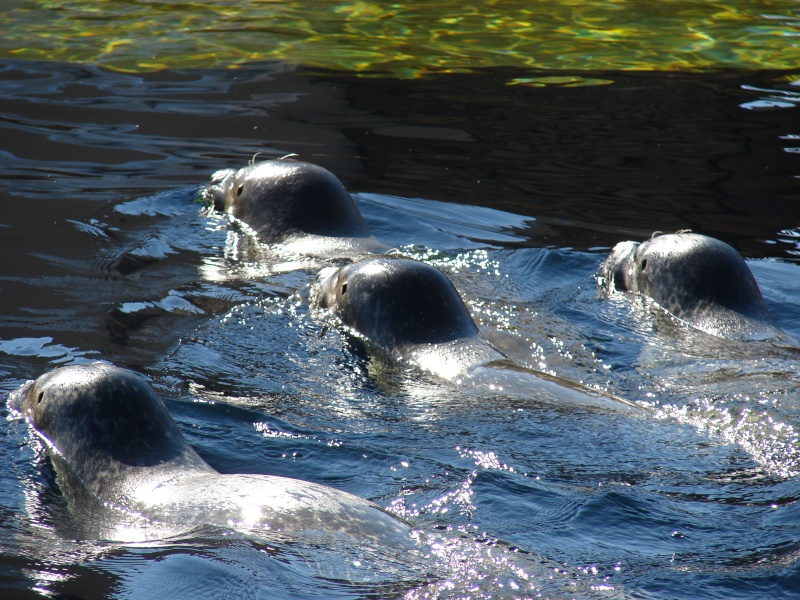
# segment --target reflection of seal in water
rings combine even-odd
[[[351,196],[336,176],[325,169],[313,164],[288,160],[269,160],[236,170],[228,169],[216,172],[206,189],[205,196],[215,209],[238,219],[255,232],[260,242],[268,244],[304,244],[299,252],[321,254],[330,250],[341,252],[370,251],[381,246],[371,234]],[[314,248],[308,252],[304,248]]]
[[[780,331],[774,326],[754,277],[742,257],[732,247],[717,239],[689,232],[681,232],[674,234],[658,235],[642,243],[628,241],[617,244],[601,267],[601,273],[610,289],[635,292],[649,297],[671,314],[699,329],[720,336],[751,336],[776,335]]]
[[[183,437],[166,408],[144,379],[129,371],[101,363],[60,368],[24,385],[14,396],[16,404],[55,452],[53,461],[62,481],[77,481],[92,496],[128,516],[139,515],[147,522],[134,533],[130,525],[111,525],[100,534],[115,540],[169,536],[202,525],[229,527],[249,533],[277,535],[335,533],[384,544],[407,544],[407,527],[375,505],[356,496],[317,484],[277,476],[220,474],[200,458]]]
[[[626,402],[550,375],[526,369],[515,364],[482,337],[461,297],[449,279],[436,268],[416,260],[384,256],[366,258],[340,268],[330,267],[322,270],[311,290],[310,299],[313,308],[329,310],[347,327],[370,346],[393,359],[411,362],[443,378],[462,382],[469,379],[474,387],[552,402],[620,409],[630,406]]]

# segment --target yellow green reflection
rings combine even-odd
[[[274,60],[289,61],[314,67],[397,77],[417,77],[427,73],[462,71],[480,67],[499,66],[576,71],[633,70],[792,69],[800,65],[800,7],[796,0],[757,1],[749,0],[710,1],[576,0],[491,0],[457,3],[448,0],[395,3],[333,1],[214,0],[178,3],[155,0],[93,0],[6,0],[0,18],[5,33],[0,42],[0,57],[97,63],[116,70],[141,71],[180,67],[232,67],[255,61]]]

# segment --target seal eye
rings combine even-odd
[[[237,197],[238,197],[242,194],[244,186],[245,185],[239,185],[237,189]]]
[[[342,284],[341,289],[341,294],[344,295],[347,291],[348,285],[346,282]]]
[[[641,270],[643,271],[646,269],[647,265],[647,259],[643,259],[641,263]]]
[[[42,401],[44,397],[44,391],[43,391],[39,393],[37,400],[37,404],[40,404]]]

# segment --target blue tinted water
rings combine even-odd
[[[462,193],[474,173],[464,166],[447,179],[427,178],[442,148],[402,154],[396,146],[361,146],[385,151],[364,163],[379,172],[385,156],[411,161],[383,176],[362,174],[350,142],[333,134],[309,106],[289,103],[304,119],[297,130],[280,128],[298,117],[257,113],[275,128],[263,146],[297,146],[344,177],[377,238],[443,270],[451,277],[486,334],[512,340],[516,362],[631,399],[646,409],[641,416],[537,403],[536,398],[451,384],[415,369],[374,360],[310,313],[305,298],[315,270],[278,273],[235,252],[225,221],[201,214],[194,194],[215,168],[242,165],[249,159],[252,122],[233,122],[219,109],[226,131],[209,133],[211,110],[233,85],[227,74],[162,83],[151,81],[137,89],[126,76],[89,70],[82,74],[39,65],[30,72],[38,84],[0,99],[10,161],[1,166],[5,207],[0,233],[4,256],[0,356],[3,395],[58,364],[103,359],[149,374],[189,442],[219,471],[284,475],[324,483],[371,499],[413,523],[420,547],[399,556],[346,545],[326,547],[254,539],[224,528],[206,528],[157,542],[120,544],[82,538],[41,446],[24,422],[4,404],[0,437],[0,582],[4,597],[177,597],[385,598],[389,597],[790,598],[798,595],[800,536],[797,430],[800,426],[795,351],[766,342],[729,343],[683,328],[629,297],[602,294],[594,275],[612,240],[629,238],[644,225],[656,230],[662,213],[677,221],[689,214],[676,193],[673,205],[625,205],[639,190],[619,184],[617,223],[587,220],[597,206],[596,178],[630,175],[628,166],[600,169],[575,160],[570,145],[541,168],[547,180],[584,193],[561,196],[562,204],[550,207],[522,184],[538,173],[522,153],[516,163],[495,144],[480,150],[480,168],[519,171],[521,180],[495,179],[511,195],[495,198],[477,183]],[[749,261],[778,324],[799,340],[798,264],[791,262],[797,239],[788,208],[768,241],[758,232],[772,217],[752,221],[729,207],[712,214],[709,203],[690,218],[727,228],[740,247],[765,258]],[[763,183],[777,206],[797,165],[769,153],[785,143],[761,133],[749,138],[756,167],[730,176],[742,183],[771,164],[778,173]],[[695,196],[742,200],[740,185],[721,190],[728,176],[702,184],[719,162],[696,169],[680,146],[663,162],[693,183]],[[744,108],[732,122],[716,115],[728,144],[735,128],[792,131],[796,123],[771,111],[757,118]],[[154,98],[187,90],[197,94],[172,111],[169,104],[125,104],[144,89]],[[639,138],[620,124],[613,141],[628,152]],[[117,137],[101,124],[113,119],[129,123],[131,134]],[[326,115],[362,115],[344,103],[326,106]],[[170,118],[189,107],[195,112],[194,128]],[[742,91],[723,82],[733,112]],[[670,188],[653,180],[643,195]],[[659,120],[662,111],[647,103],[648,119]],[[69,141],[72,152],[55,153],[56,145]],[[109,99],[92,106],[90,90]]]
[[[327,549],[268,546],[227,530],[200,531],[154,544],[115,545],[69,539],[69,520],[41,450],[24,423],[11,415],[2,442],[12,467],[3,479],[7,554],[17,555],[16,584],[54,593],[95,588],[101,578],[109,595],[143,597],[165,588],[178,596],[339,597],[520,595],[706,597],[790,596],[799,529],[796,518],[796,393],[792,356],[766,346],[774,361],[702,357],[702,343],[718,348],[717,340],[703,339],[685,347],[672,332],[653,331],[653,317],[620,298],[604,299],[592,277],[604,254],[547,249],[507,248],[502,243],[518,238],[527,220],[507,213],[371,194],[357,195],[360,208],[376,234],[447,271],[482,324],[531,339],[531,362],[561,376],[603,388],[656,408],[642,417],[537,404],[533,399],[473,393],[415,370],[377,363],[356,352],[340,332],[324,328],[309,312],[302,296],[314,272],[271,275],[265,265],[222,258],[228,230],[223,219],[200,216],[191,188],[117,205],[112,210],[150,223],[137,232],[120,232],[111,244],[80,223],[74,229],[114,253],[149,234],[134,250],[148,261],[135,272],[140,279],[185,281],[164,292],[137,296],[135,283],[110,311],[128,318],[150,315],[131,337],[146,339],[149,326],[186,331],[169,351],[147,368],[190,443],[219,471],[268,473],[312,480],[368,497],[411,521],[430,545],[403,559],[359,555],[359,548]],[[10,357],[35,356],[57,364],[99,356],[39,339],[4,341],[3,352]],[[781,299],[798,268],[788,263],[752,262],[767,298]],[[168,258],[183,251],[197,254],[199,266],[192,279],[185,264],[175,272]],[[797,337],[798,311],[785,303],[776,313],[782,326]],[[77,263],[96,261],[97,249],[88,244]],[[19,382],[12,378],[3,383],[8,392]]]

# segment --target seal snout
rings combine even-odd
[[[27,415],[29,408],[29,397],[31,396],[32,389],[35,385],[35,380],[29,380],[17,389],[11,392],[8,397],[8,406],[12,409],[23,414]]]
[[[635,258],[636,252],[640,245],[639,243],[631,241],[623,241],[615,245],[610,254],[601,266],[601,274],[605,281],[606,287],[610,290],[615,289],[621,291],[627,291],[631,290],[629,272],[632,262]]]
[[[325,267],[320,271],[314,284],[312,284],[310,292],[310,304],[315,307],[323,309],[331,308],[335,305],[337,288],[340,273],[340,269],[336,267]]]
[[[203,193],[206,203],[218,211],[225,211],[234,184],[236,173],[235,169],[221,169],[212,174],[210,182],[207,185]]]

